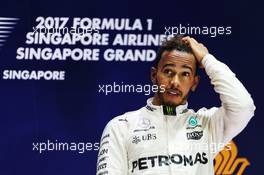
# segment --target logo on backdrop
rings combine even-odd
[[[250,165],[250,162],[244,157],[238,157],[238,150],[236,144],[232,141],[228,144],[231,149],[226,147],[215,157],[215,164],[214,168],[215,172],[215,175],[224,175],[235,174],[236,171],[236,175],[242,175],[244,172],[246,168],[246,167]]]
[[[4,45],[8,38],[11,34],[13,30],[19,19],[19,18],[4,17],[0,17],[0,50],[3,45],[4,47]]]

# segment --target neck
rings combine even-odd
[[[155,93],[154,97],[153,98],[152,104],[157,106],[164,105],[164,103],[163,105],[161,101],[158,93]],[[177,106],[186,104],[187,101],[185,97],[181,102],[180,104],[175,105],[176,108]]]
[[[156,92],[153,98],[152,104],[158,106],[162,105],[161,104],[159,96]]]

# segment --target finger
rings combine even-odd
[[[189,42],[190,41],[190,37],[188,36],[185,37],[184,38],[183,36],[182,41]]]
[[[192,43],[198,44],[197,40],[196,40],[193,38],[190,39],[194,42]]]
[[[182,38],[182,40],[186,40],[191,37],[188,36],[186,36]]]
[[[191,38],[189,36],[185,36],[187,37],[182,38],[182,40],[185,44],[190,45],[192,44]]]
[[[204,67],[200,62],[199,67],[199,68],[203,69]]]

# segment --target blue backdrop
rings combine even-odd
[[[75,174],[95,174],[98,144],[104,127],[110,119],[127,111],[135,110],[143,106],[151,95],[147,96],[143,93],[111,93],[107,95],[99,91],[99,85],[117,83],[122,84],[150,84],[150,68],[154,61],[106,61],[102,53],[99,57],[100,61],[47,60],[17,60],[17,48],[22,47],[79,48],[97,48],[102,52],[109,48],[126,50],[131,49],[143,49],[156,50],[158,46],[113,46],[83,45],[79,43],[75,45],[50,45],[26,44],[26,35],[39,23],[35,20],[40,16],[44,18],[51,17],[67,17],[71,20],[77,17],[84,18],[127,18],[131,21],[139,19],[146,24],[147,19],[152,19],[152,30],[148,31],[145,24],[143,31],[120,31],[116,30],[102,31],[110,34],[111,42],[116,33],[151,34],[165,34],[165,27],[182,25],[189,26],[231,26],[232,34],[223,34],[213,37],[209,34],[193,34],[192,36],[203,43],[215,57],[227,64],[242,82],[251,94],[257,108],[255,116],[244,131],[234,139],[239,151],[239,157],[246,157],[250,163],[243,174],[262,174],[263,147],[262,142],[262,127],[264,120],[261,115],[264,111],[261,103],[263,84],[262,70],[263,24],[261,17],[261,6],[256,2],[208,1],[136,1],[118,0],[114,1],[92,0],[58,1],[50,0],[42,1],[20,0],[1,1],[0,12],[0,17],[4,17],[0,22],[0,31],[11,31],[0,33],[0,70],[1,74],[0,83],[0,175],[33,174],[45,175],[52,174],[68,175]],[[219,106],[220,102],[204,72],[201,72],[202,80],[197,90],[189,99],[190,108],[197,109],[204,106],[206,107]],[[60,70],[65,71],[65,79],[56,81],[40,80],[32,80],[4,79],[4,70]],[[89,148],[80,154],[81,149],[44,151],[40,153],[33,145],[50,142],[55,143],[87,143]],[[12,21],[10,30],[5,30],[2,26],[9,26],[1,22]]]

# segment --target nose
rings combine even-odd
[[[172,86],[177,87],[179,87],[180,83],[180,79],[177,73],[171,80],[171,82],[170,82]]]

